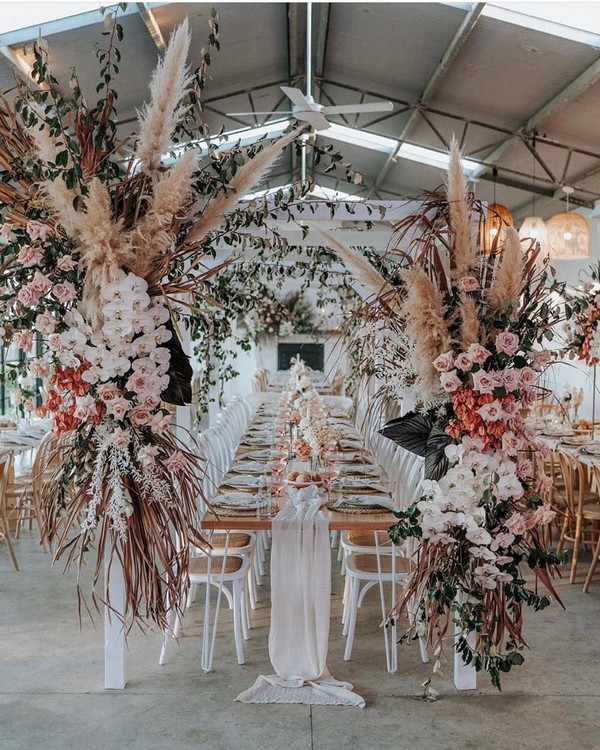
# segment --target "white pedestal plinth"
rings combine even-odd
[[[105,631],[105,689],[124,689],[127,681],[127,671],[125,626],[119,614],[125,612],[125,589],[122,566],[116,554],[110,562],[110,546],[108,540],[105,547],[104,556],[105,588],[110,564],[110,576],[108,586],[109,597],[112,609],[105,607],[104,625]]]
[[[475,690],[477,687],[477,673],[475,667],[464,663],[462,655],[454,651],[454,681],[455,687],[459,690]],[[472,633],[467,637],[467,641],[472,648],[475,646],[476,638],[476,634]],[[461,632],[459,627],[455,625],[455,643],[458,639]]]

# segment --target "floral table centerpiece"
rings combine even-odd
[[[28,370],[37,378],[49,378],[48,394],[38,413],[53,419],[60,465],[44,497],[45,535],[54,546],[56,556],[81,565],[88,549],[97,548],[93,597],[110,607],[109,586],[97,587],[103,561],[118,560],[124,572],[125,610],[119,613],[128,624],[150,620],[165,628],[167,606],[181,606],[187,586],[188,542],[203,544],[199,534],[200,469],[184,438],[171,432],[168,406],[190,403],[191,367],[181,345],[177,321],[184,309],[202,304],[202,282],[214,273],[201,262],[222,225],[234,247],[237,228],[252,224],[257,207],[238,208],[238,199],[259,182],[295,133],[271,143],[219,152],[211,144],[207,166],[200,168],[197,142],[179,146],[168,168],[162,162],[175,143],[189,137],[200,103],[211,47],[218,48],[218,17],[213,11],[209,42],[200,50],[201,66],[192,74],[186,63],[190,39],[186,20],[175,32],[152,78],[150,102],[139,113],[139,136],[123,141],[117,133],[115,111],[122,31],[116,14],[105,17],[104,44],[99,46],[100,79],[97,104],[89,105],[73,70],[66,95],[48,66],[48,46],[41,38],[34,44],[34,85],[19,83],[13,99],[0,98],[0,206],[4,220],[0,258],[0,300],[5,340],[31,353],[35,337],[43,337],[43,355],[29,361]]]
[[[406,413],[383,427],[382,434],[425,459],[422,497],[400,513],[389,534],[397,545],[415,539],[414,566],[395,615],[411,612],[411,628],[407,637],[425,636],[436,657],[434,671],[440,670],[440,655],[447,637],[456,638],[455,648],[467,664],[488,672],[498,689],[502,673],[523,662],[523,606],[543,609],[551,601],[528,583],[521,569],[525,566],[557,598],[550,580],[560,559],[544,547],[541,529],[555,518],[555,511],[542,501],[551,479],[539,471],[535,475],[533,459],[546,451],[520,413],[536,401],[535,381],[551,360],[544,346],[565,311],[552,301],[560,285],[548,282],[546,272],[535,265],[539,248],[523,249],[516,232],[507,228],[503,242],[488,256],[479,245],[477,225],[483,210],[468,193],[457,145],[453,143],[446,193],[426,194],[419,213],[400,222],[395,239],[412,249],[400,255],[400,285],[384,280],[350,249],[331,244],[377,299],[364,310],[368,337],[377,338],[376,361],[363,364],[385,381],[382,395],[402,400]],[[425,697],[434,697],[427,681]]]

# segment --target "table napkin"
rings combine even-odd
[[[323,500],[316,487],[312,486],[297,491],[289,490],[289,501],[274,519],[272,529],[271,576],[272,615],[269,642],[269,655],[275,671],[272,675],[260,675],[253,686],[239,695],[235,700],[247,703],[298,703],[314,705],[352,705],[364,708],[364,699],[352,691],[352,685],[335,679],[330,674],[326,665],[329,632],[331,587],[331,556],[329,546],[329,522],[320,509]]]

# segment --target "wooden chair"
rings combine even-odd
[[[584,505],[582,511],[583,523],[591,526],[592,539],[596,539],[593,556],[583,588],[583,592],[587,593],[591,584],[600,556],[600,533],[599,529],[600,523],[600,503],[590,505]],[[596,483],[596,488],[600,488],[600,464],[594,462],[592,469]]]
[[[573,543],[573,551],[570,575],[570,583],[575,583],[579,558],[580,545],[589,546],[594,543],[593,530],[590,526],[590,521],[600,520],[600,506],[597,493],[590,490],[590,473],[585,465],[571,454],[567,452],[559,450],[558,454],[562,473],[565,483],[565,503],[564,516],[560,539],[557,551],[561,551],[566,540]]]
[[[14,457],[12,451],[0,451],[0,541],[6,542],[11,560],[14,568],[18,571],[19,567],[11,539],[10,534],[7,515],[7,503],[8,499],[6,490],[10,475],[12,473]]]
[[[13,513],[16,517],[15,538],[19,538],[20,531],[25,522],[28,522],[31,530],[33,521],[37,524],[39,537],[42,538],[42,515],[41,510],[43,498],[43,494],[46,489],[49,478],[54,474],[58,463],[57,442],[54,434],[51,430],[44,437],[38,447],[30,473],[20,478],[20,480],[7,486],[7,498],[13,501]],[[43,545],[46,551],[47,547],[45,541]]]

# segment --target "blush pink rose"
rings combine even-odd
[[[518,335],[508,331],[504,331],[496,336],[495,343],[497,351],[512,356],[518,351],[520,342]]]
[[[107,414],[114,417],[118,420],[121,420],[127,413],[131,404],[130,401],[122,397],[116,397],[106,401],[107,409]]]
[[[49,348],[53,351],[57,353],[64,351],[64,347],[62,345],[60,339],[60,335],[55,333],[50,335],[48,339]]]
[[[130,443],[131,439],[131,435],[129,430],[118,428],[113,432],[111,439],[111,443],[117,448],[121,450],[126,450]]]
[[[475,277],[471,276],[466,276],[459,279],[458,283],[459,289],[465,292],[470,292],[477,291],[480,287],[479,281]]]
[[[37,315],[34,326],[37,331],[41,333],[46,335],[54,333],[57,323],[54,317],[47,311]]]
[[[516,390],[519,386],[520,382],[520,377],[518,371],[511,369],[507,369],[502,372],[502,376],[503,384],[507,390],[512,391]]]
[[[180,471],[184,469],[186,465],[186,461],[184,455],[179,451],[175,451],[165,460],[164,464],[169,472],[173,472]]]
[[[107,402],[113,399],[120,397],[121,394],[119,388],[115,385],[111,383],[104,383],[97,386],[97,394],[100,400],[104,402]]]
[[[435,369],[441,372],[446,372],[452,369],[453,365],[453,356],[451,352],[447,352],[440,355],[434,360],[433,365]]]
[[[32,331],[18,331],[14,336],[13,340],[16,346],[26,352],[31,352],[33,344],[34,335]]]
[[[489,373],[482,370],[480,370],[473,374],[473,383],[474,389],[480,393],[492,393],[494,387],[493,380]]]
[[[64,255],[57,260],[56,265],[57,269],[63,272],[68,272],[72,270],[77,267],[77,262],[73,259],[71,255]]]
[[[528,407],[532,406],[536,403],[537,399],[537,395],[534,389],[528,388],[521,391],[520,398],[523,406]]]
[[[516,535],[521,535],[526,532],[529,527],[528,519],[522,514],[518,512],[514,512],[511,516],[504,524],[510,533]]]
[[[129,413],[129,418],[132,423],[139,426],[143,426],[149,424],[152,418],[153,409],[143,405],[139,405],[131,410]]]
[[[483,365],[486,360],[491,356],[491,352],[487,349],[479,344],[475,343],[468,346],[467,352],[473,362],[478,364]]]
[[[515,401],[503,403],[503,409],[505,416],[509,417],[513,417],[517,412],[519,408],[519,404]]]
[[[69,282],[64,282],[53,285],[52,292],[57,300],[63,304],[64,304],[76,298],[76,290],[73,284]]]
[[[49,278],[47,277],[39,271],[36,271],[30,283],[30,287],[41,295],[45,294],[52,288],[52,284]]]
[[[43,243],[47,238],[50,231],[50,227],[46,224],[34,220],[28,222],[26,226],[26,230],[32,240],[41,240]]]
[[[533,472],[533,466],[531,460],[527,459],[520,459],[516,465],[516,472],[520,479],[526,479],[532,476]]]
[[[540,455],[540,457],[545,459],[550,454],[551,450],[549,446],[544,443],[538,443],[535,447],[536,452]]]
[[[457,390],[462,386],[462,382],[459,377],[456,370],[452,370],[448,372],[443,372],[440,377],[440,381],[443,389],[447,392],[453,392]]]
[[[170,424],[169,419],[159,412],[152,415],[150,423],[150,427],[152,431],[158,434],[164,433],[170,430]]]
[[[555,510],[551,508],[550,504],[544,504],[536,509],[533,513],[533,516],[535,521],[535,525],[545,525],[551,523],[555,518],[557,514]]]
[[[537,379],[538,375],[531,367],[524,367],[519,371],[521,387],[528,387]]]
[[[548,366],[552,358],[551,352],[547,350],[540,350],[542,351],[532,353],[532,367],[536,370],[541,370]]]
[[[544,495],[550,492],[553,486],[553,478],[545,474],[541,474],[541,475],[537,477],[535,484],[535,488],[539,495]]]
[[[159,448],[156,446],[144,446],[138,450],[137,459],[144,467],[148,468],[154,465],[156,461],[156,458],[159,452]]]
[[[456,358],[455,365],[457,368],[463,371],[470,371],[474,363],[468,354],[463,352]]]
[[[20,303],[26,307],[33,308],[37,306],[41,297],[41,293],[38,292],[28,285],[24,285],[19,291],[17,295],[17,299]]]
[[[75,402],[76,406],[75,407],[74,416],[78,419],[85,419],[97,415],[97,405],[94,398],[91,396],[77,396]]]
[[[28,367],[29,372],[33,374],[35,377],[42,378],[46,378],[49,374],[49,365],[44,359],[36,358],[38,359],[33,359],[29,362]]]
[[[485,421],[491,422],[495,422],[501,419],[503,415],[502,405],[500,401],[497,399],[489,403],[485,404],[478,409],[477,412]]]
[[[17,259],[23,266],[28,267],[36,266],[41,264],[43,260],[43,253],[40,249],[29,246],[23,246],[18,254]]]
[[[522,442],[520,438],[513,432],[510,431],[505,433],[502,437],[502,450],[506,452],[508,455],[515,456],[521,448]]]

